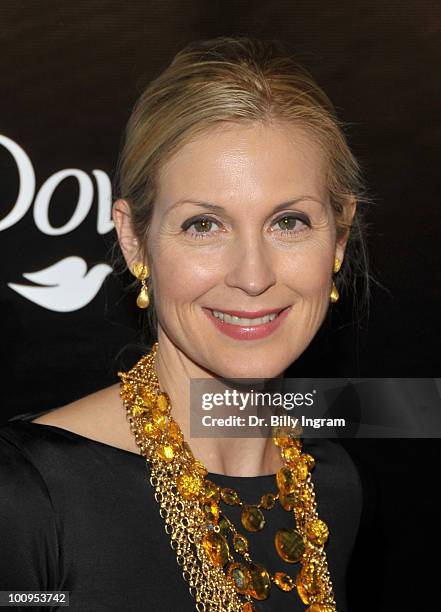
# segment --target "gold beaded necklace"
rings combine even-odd
[[[149,353],[127,372],[117,372],[122,381],[120,393],[135,440],[149,466],[150,478],[165,526],[184,578],[189,584],[190,594],[195,598],[197,612],[254,612],[253,600],[264,600],[268,598],[272,583],[283,591],[289,592],[295,589],[309,612],[337,612],[324,547],[329,535],[327,525],[318,518],[313,485],[310,474],[315,462],[311,455],[302,453],[302,442],[291,429],[279,428],[274,433],[273,441],[279,448],[284,465],[276,474],[277,493],[266,493],[257,504],[244,504],[234,489],[220,487],[206,478],[208,472],[201,462],[195,458],[177,423],[172,417],[170,399],[161,389],[156,375],[155,362],[158,345],[157,341]],[[260,531],[266,523],[262,509],[271,511],[277,500],[286,511],[294,513],[296,527],[278,529],[275,538],[275,548],[280,558],[289,564],[300,563],[301,567],[295,579],[281,570],[271,575],[262,565],[254,563],[248,551],[248,539],[240,533],[221,508],[221,502],[227,505],[241,507],[241,523],[248,532]],[[232,549],[243,558],[239,561],[233,556]],[[232,536],[230,546],[227,535]]]

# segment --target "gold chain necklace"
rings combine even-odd
[[[234,489],[220,487],[206,478],[208,472],[201,462],[195,458],[178,425],[171,415],[171,404],[167,393],[162,392],[156,375],[155,362],[158,345],[157,341],[149,353],[127,372],[117,372],[122,381],[120,393],[135,440],[149,466],[150,478],[165,526],[184,578],[189,584],[190,594],[195,598],[197,612],[255,612],[252,600],[265,600],[269,595],[272,582],[285,592],[295,589],[309,612],[337,612],[324,547],[329,535],[327,525],[318,518],[313,485],[310,472],[315,462],[311,455],[302,453],[302,443],[292,430],[278,427],[272,440],[279,448],[284,465],[276,474],[277,493],[266,493],[257,504],[244,504]],[[294,513],[296,527],[279,529],[275,537],[275,546],[280,558],[289,563],[300,562],[301,568],[295,580],[283,571],[272,575],[261,565],[254,563],[249,555],[247,538],[238,532],[234,525],[220,508],[220,502],[242,507],[241,523],[249,532],[257,531],[264,527],[265,519],[261,509],[270,510],[277,500],[286,511]],[[243,557],[243,561],[236,561],[227,539],[227,533],[232,533],[232,549]]]

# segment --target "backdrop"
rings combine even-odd
[[[350,124],[349,143],[362,166],[375,204],[369,212],[369,251],[374,278],[370,318],[359,325],[351,322],[353,304],[349,298],[336,304],[331,324],[318,336],[296,364],[296,373],[312,376],[433,377],[439,374],[440,247],[439,163],[436,156],[440,141],[440,5],[428,0],[358,1],[205,1],[197,0],[56,2],[3,0],[0,5],[1,72],[0,155],[0,276],[2,384],[1,420],[18,413],[50,410],[117,381],[116,370],[131,364],[143,345],[139,336],[140,318],[135,306],[136,295],[123,291],[128,279],[113,275],[108,255],[115,238],[110,215],[113,177],[124,127],[133,105],[146,83],[164,69],[178,50],[189,41],[221,35],[251,35],[281,39],[308,68],[333,101],[341,118]],[[419,488],[432,487],[432,474],[418,472],[414,463],[422,454],[438,462],[438,446],[420,441],[377,442],[375,448],[366,441],[356,447],[378,478],[384,511],[371,530],[383,553],[369,561],[364,547],[361,556],[371,570],[376,609],[397,604],[401,596],[387,587],[398,578],[410,581],[400,564],[404,550],[387,541],[389,528],[405,530],[412,519],[415,505],[395,516],[397,494],[405,506],[410,502],[403,492],[410,473],[419,478]],[[424,508],[428,519],[435,516],[435,497],[427,494]],[[366,597],[353,609],[372,609]]]

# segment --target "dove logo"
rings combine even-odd
[[[4,231],[19,222],[29,210],[34,201],[33,216],[36,227],[44,234],[52,236],[64,235],[77,229],[91,211],[94,194],[94,184],[88,173],[76,168],[60,170],[48,178],[39,189],[34,199],[36,183],[35,174],[31,160],[23,149],[14,141],[0,134],[0,143],[12,156],[18,169],[19,183],[18,196],[10,211],[0,222],[0,231]],[[86,260],[77,256],[69,256],[39,271],[23,273],[25,279],[36,284],[32,285],[8,283],[8,287],[33,303],[54,312],[71,312],[82,308],[91,302],[97,294],[107,276],[112,272],[112,268],[105,263],[97,264],[88,271]],[[49,209],[52,196],[55,190],[67,177],[74,177],[78,183],[79,191],[77,204],[71,217],[62,227],[54,227],[49,221]],[[100,170],[93,170],[92,174],[96,182],[98,211],[97,218],[97,232],[102,235],[112,230],[114,226],[111,217],[111,183],[106,173]]]
[[[47,309],[58,312],[71,312],[79,309],[91,302],[98,292],[105,278],[112,271],[111,267],[105,264],[97,264],[88,271],[86,262],[82,258],[75,256],[70,256],[45,269],[32,273],[23,273],[24,278],[38,284],[38,286],[8,283],[9,287],[27,299]]]

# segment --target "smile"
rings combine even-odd
[[[248,312],[250,311],[231,311],[227,312],[215,309],[203,307],[202,310],[216,328],[221,333],[237,340],[247,340],[260,339],[270,335],[281,326],[293,306],[289,306],[282,309],[276,309],[264,311]]]

